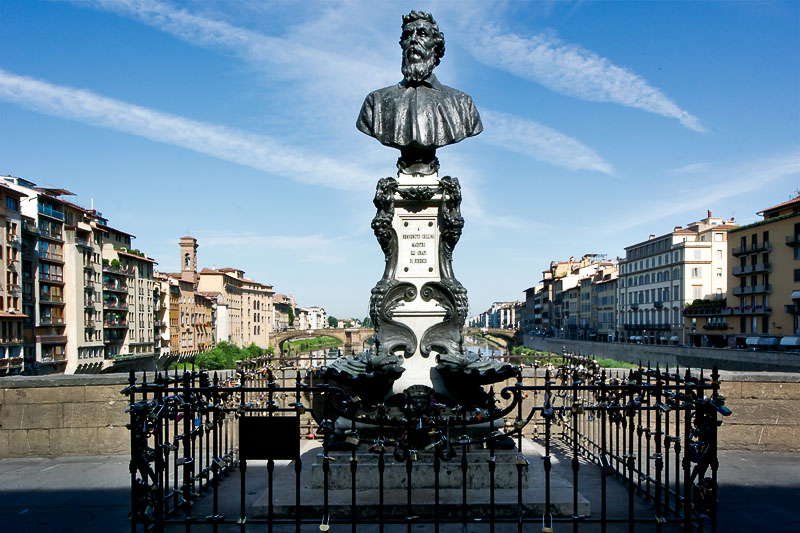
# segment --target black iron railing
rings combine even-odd
[[[470,408],[433,401],[426,405],[374,404],[341,389],[313,382],[313,372],[272,368],[266,360],[241,363],[236,373],[179,372],[138,381],[132,373],[126,393],[130,401],[132,531],[147,530],[178,524],[188,532],[195,526],[232,527],[241,531],[252,525],[291,525],[318,524],[323,532],[335,524],[369,524],[419,524],[470,523],[518,525],[518,532],[534,523],[550,529],[557,523],[597,524],[603,532],[609,524],[627,524],[630,532],[642,524],[655,524],[655,530],[678,524],[684,531],[716,529],[718,415],[730,414],[719,391],[719,376],[643,368],[620,372],[601,370],[592,359],[565,354],[560,368],[546,362],[522,369],[516,380],[501,388],[489,390],[484,408]],[[553,517],[551,477],[553,445],[561,443],[571,461],[573,496],[571,514]],[[544,488],[544,512],[534,511],[522,490],[528,475],[530,454],[523,454],[523,442],[532,438],[544,448],[542,478],[531,481]],[[247,516],[247,461],[267,461],[266,510],[263,517]],[[587,515],[579,501],[581,463],[589,459],[601,471],[600,508]],[[240,504],[236,512],[220,513],[221,480],[238,468],[239,487],[226,486],[224,490],[238,491]],[[607,477],[614,477],[627,487],[627,507],[608,509]],[[476,453],[487,470],[488,480],[480,503],[469,486]],[[516,481],[511,492],[495,489],[498,464],[509,455]],[[315,495],[304,494],[300,476],[309,468],[321,468],[321,483]],[[294,483],[273,484],[278,460],[293,460]],[[300,453],[302,439],[321,438],[321,446],[311,459]],[[388,469],[405,468],[405,481],[398,486],[387,486]],[[335,459],[347,463],[349,480],[331,479]],[[641,495],[650,500],[653,508],[645,513],[635,511]],[[457,489],[443,487],[444,471],[455,477]],[[405,491],[405,505],[396,503],[398,490]],[[422,497],[416,492],[422,481],[429,484]],[[341,504],[343,482],[350,501]],[[385,496],[394,490],[391,506]]]

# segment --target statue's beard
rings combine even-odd
[[[430,51],[421,52],[425,55],[420,59],[409,57],[409,50],[404,51],[401,71],[407,81],[414,83],[418,83],[427,78],[432,73],[435,66],[435,55]]]

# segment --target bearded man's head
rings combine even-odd
[[[412,11],[407,15],[403,16],[403,30],[400,41],[403,52],[403,58],[401,70],[406,80],[417,83],[428,77],[439,63],[445,52],[444,34],[439,31],[438,25],[430,13],[416,11]]]

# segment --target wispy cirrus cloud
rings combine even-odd
[[[536,122],[520,118],[514,115],[488,110],[484,110],[480,113],[485,124],[485,130],[482,139],[490,144],[525,155],[537,160],[572,170],[588,170],[601,172],[609,175],[613,174],[613,167],[593,150],[580,142],[553,129]]]
[[[308,235],[264,235],[253,233],[239,233],[231,234],[214,232],[199,235],[204,247],[229,249],[234,248],[264,249],[281,256],[281,254],[291,254],[291,259],[326,264],[344,263],[347,259],[340,254],[344,238],[328,238],[320,234]]]
[[[646,204],[637,212],[629,212],[621,219],[604,224],[607,234],[622,231],[631,227],[643,225],[685,213],[690,213],[694,216],[714,205],[719,205],[722,200],[740,196],[760,190],[769,184],[794,176],[800,176],[800,150],[725,168],[721,168],[712,175],[706,176],[705,184],[695,186],[679,195],[680,201],[675,201],[676,197],[671,195],[663,202]]]
[[[297,80],[303,87],[304,94],[314,96],[303,101],[316,108],[321,96],[328,98],[333,90],[346,105],[324,106],[322,113],[336,116],[329,123],[341,121],[340,129],[351,130],[353,117],[345,109],[356,109],[363,96],[375,88],[395,80],[398,76],[397,70],[388,67],[382,57],[364,44],[370,41],[362,32],[341,31],[343,25],[349,26],[358,11],[368,10],[367,6],[345,5],[323,11],[315,18],[288,30],[285,35],[278,37],[268,35],[176,8],[165,2],[153,0],[68,0],[74,3],[129,16],[196,46],[227,51],[273,76]],[[481,111],[487,123],[487,132],[481,137],[490,143],[544,162],[572,170],[591,170],[612,174],[612,167],[592,150],[579,142],[551,128],[507,114]],[[389,42],[385,37],[376,35],[372,42]],[[318,112],[313,116],[314,128],[318,128],[319,116]]]
[[[701,172],[709,169],[713,164],[709,162],[699,162],[697,163],[693,163],[687,164],[677,168],[671,169],[669,172],[673,174],[693,174]]]
[[[478,60],[490,66],[504,70],[516,76],[536,82],[554,91],[581,99],[598,102],[611,102],[676,119],[686,128],[699,132],[705,131],[698,118],[682,109],[658,89],[650,85],[645,79],[625,68],[617,66],[607,59],[578,45],[565,42],[551,33],[541,33],[528,37],[502,32],[491,26],[475,33],[475,40],[467,46]]]
[[[373,180],[364,170],[318,154],[288,146],[271,137],[189,119],[101,96],[86,90],[57,85],[0,70],[0,100],[48,115],[60,117],[139,136],[155,141],[182,147],[190,150],[247,166],[299,182],[340,189],[362,189],[369,186]]]

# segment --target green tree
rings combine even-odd
[[[294,311],[292,307],[288,307],[288,323],[291,327],[294,323]]]
[[[374,327],[373,323],[370,317],[368,316],[364,318],[362,322],[364,328],[370,328]]]
[[[328,318],[328,322],[329,326],[333,328],[337,328],[338,326],[338,320],[333,316],[329,316]]]

